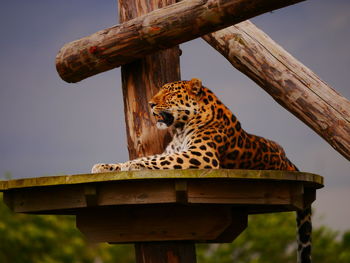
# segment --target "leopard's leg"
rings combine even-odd
[[[204,152],[200,155],[196,152],[189,150],[181,152],[164,155],[159,155],[151,156],[134,160],[121,164],[121,171],[133,170],[152,169],[156,170],[161,169],[187,169],[191,168],[196,169],[219,169],[219,161],[217,158],[215,153],[209,151],[209,156]]]
[[[120,168],[121,171],[136,170],[151,169],[155,170],[164,169],[187,169],[191,168],[198,169],[219,169],[219,161],[214,151],[210,149],[211,150],[198,154],[200,153],[190,150],[176,153],[166,154],[162,154],[145,157],[118,164],[103,164],[106,172],[109,168],[112,172],[112,167],[116,166]],[[93,168],[94,171],[98,170]],[[100,166],[96,167],[99,168]]]
[[[312,237],[311,239],[312,230],[311,213],[312,215],[311,206],[303,210],[300,210],[296,211],[297,219],[297,229],[298,241],[297,262],[300,263],[310,263],[312,262],[311,257]]]
[[[120,171],[121,169],[121,168],[120,164],[112,164],[98,163],[100,164],[95,164],[92,168],[91,173],[102,173],[107,172]]]
[[[123,168],[125,169],[120,169],[123,167],[128,166],[130,162],[137,162],[135,163],[141,162],[142,159],[147,159],[147,157],[142,157],[137,159],[123,163],[110,164],[104,163],[95,164],[92,168],[91,172],[94,173],[98,173],[111,172],[125,170],[127,169]],[[159,155],[154,155],[154,157],[158,156]]]

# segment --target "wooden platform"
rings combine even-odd
[[[14,212],[42,214],[73,214],[77,216],[77,226],[91,241],[117,243],[160,241],[229,242],[230,242],[242,232],[247,227],[247,218],[249,214],[275,212],[291,211],[309,206],[315,199],[315,193],[316,189],[323,187],[323,178],[316,174],[297,172],[279,171],[225,170],[176,170],[117,172],[98,174],[87,174],[33,178],[5,181],[0,181],[0,191],[4,192],[4,201]]]

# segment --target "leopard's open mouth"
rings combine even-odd
[[[160,122],[165,123],[168,127],[172,125],[174,121],[174,119],[173,115],[167,112],[163,111],[158,115],[157,121]]]

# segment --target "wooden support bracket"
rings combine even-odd
[[[293,209],[297,209],[299,210],[304,209],[304,187],[302,183],[293,183],[295,184],[291,184],[290,191],[291,207],[292,205]]]
[[[96,206],[97,206],[98,201],[97,194],[96,186],[94,185],[85,185],[84,188],[84,193],[86,204],[87,207]]]
[[[310,188],[305,188],[304,197],[304,208],[310,207],[312,203],[316,200],[316,189]]]
[[[232,215],[231,220],[231,222],[221,234],[214,240],[210,240],[211,243],[230,243],[233,241],[247,228],[248,224],[248,218],[247,213],[244,209],[240,208],[236,208],[231,210]]]
[[[81,232],[85,234],[88,239],[93,242],[105,242],[116,243],[170,241],[189,241],[204,242],[216,240],[214,242],[230,242],[244,230],[247,224],[247,214],[232,210],[230,206],[208,206],[168,205],[160,205],[156,206],[118,207],[108,207],[104,208],[83,210],[77,214],[77,225]]]
[[[180,180],[175,182],[176,201],[176,202],[181,203],[188,203],[188,192],[187,181],[185,180]]]

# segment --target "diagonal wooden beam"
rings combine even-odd
[[[343,97],[322,80],[312,71],[301,63],[276,43],[262,31],[249,21],[246,21],[234,26],[203,36],[203,39],[218,51],[236,68],[253,80],[276,100],[280,104],[310,127],[330,144],[334,148],[347,159],[350,160],[350,101]]]
[[[164,7],[110,28],[98,32],[91,35],[67,44],[61,48],[56,58],[56,67],[58,72],[62,79],[68,82],[77,82],[86,78],[130,62],[153,52],[165,49],[240,22],[255,16],[305,0],[185,0],[178,3]]]

